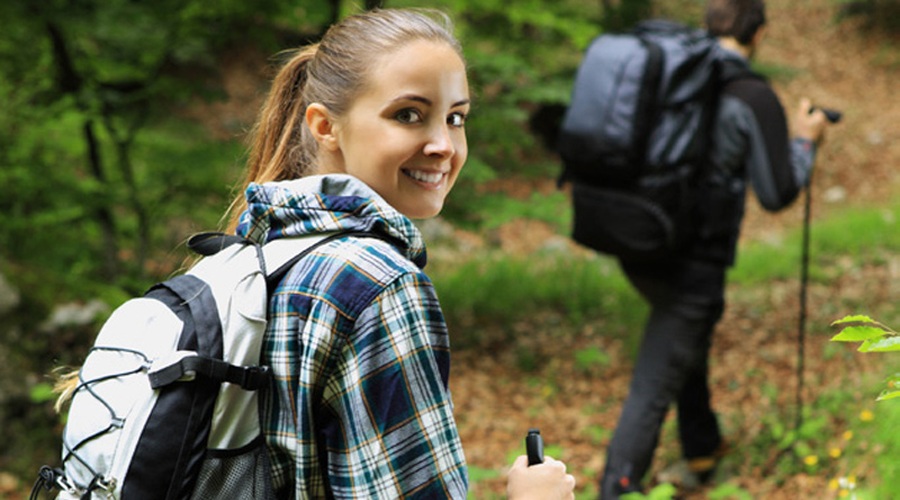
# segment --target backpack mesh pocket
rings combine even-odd
[[[271,476],[271,468],[263,436],[260,436],[247,446],[238,450],[208,450],[200,471],[192,498],[196,500],[239,499],[255,499],[271,500],[275,499]]]

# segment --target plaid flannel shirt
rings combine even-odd
[[[416,227],[362,183],[350,176],[328,175],[248,187],[248,207],[237,232],[258,241],[341,230],[377,231],[405,243],[405,249],[375,238],[347,237],[320,246],[291,269],[271,298],[262,363],[272,367],[275,384],[263,399],[263,423],[273,468],[273,480],[280,498],[466,498],[467,482],[465,461],[453,414],[448,385],[450,355],[447,328],[432,284],[421,268],[425,262],[425,246]]]

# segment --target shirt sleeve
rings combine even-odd
[[[769,211],[777,211],[787,206],[795,200],[801,188],[808,183],[816,150],[810,142],[799,139],[790,140],[784,110],[772,89],[763,81],[752,79],[735,83],[727,91],[731,98],[722,102],[729,112],[727,117],[738,130],[731,135],[740,138],[741,145],[732,140],[726,145],[733,145],[732,153],[738,150],[743,160],[744,168],[755,193],[762,206]]]
[[[448,383],[449,367],[449,344],[446,327],[434,289],[425,275],[420,273],[405,273],[391,283],[357,319],[354,335],[348,340],[339,356],[323,396],[323,402],[332,418],[321,427],[326,436],[328,479],[335,498],[465,498],[467,487],[465,460],[453,415]]]

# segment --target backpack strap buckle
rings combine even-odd
[[[195,379],[199,375],[218,382],[226,382],[235,384],[246,390],[258,390],[266,386],[271,375],[269,366],[237,366],[221,360],[199,355],[190,351],[179,351],[177,359],[164,361],[158,368],[156,362],[148,373],[151,388],[158,389],[179,381],[189,381]]]
[[[266,366],[235,367],[230,365],[235,368],[239,368],[240,375],[234,378],[240,379],[231,382],[237,384],[245,390],[259,390],[266,387],[271,377],[271,372],[270,367]]]

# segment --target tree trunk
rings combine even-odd
[[[83,79],[76,71],[63,35],[59,27],[48,21],[46,28],[52,45],[56,70],[56,83],[61,94],[73,94],[80,110],[85,111],[86,105],[77,97],[83,86]],[[104,203],[94,205],[94,214],[101,228],[104,259],[102,269],[103,278],[109,280],[114,278],[118,271],[118,247],[115,228],[115,218],[109,206]],[[83,133],[88,154],[88,163],[92,174],[101,186],[108,190],[109,186],[103,170],[103,164],[97,138],[94,129],[94,121],[88,117],[83,124]]]
[[[104,279],[111,280],[118,275],[118,245],[116,236],[114,216],[105,201],[94,207],[94,212],[100,226],[102,235],[103,257],[102,275]],[[91,172],[101,186],[108,188],[108,184],[104,175],[98,142],[94,130],[94,121],[88,118],[83,125],[83,130],[88,152],[88,161]]]
[[[117,162],[127,189],[128,197],[131,208],[137,219],[137,240],[135,244],[135,262],[133,267],[141,277],[145,277],[146,271],[147,251],[150,245],[150,222],[148,213],[135,178],[133,165],[130,158],[130,151],[134,136],[133,132],[127,133],[125,138],[116,138],[114,130],[110,130],[112,125],[107,124],[107,129],[114,138],[117,154]]]

